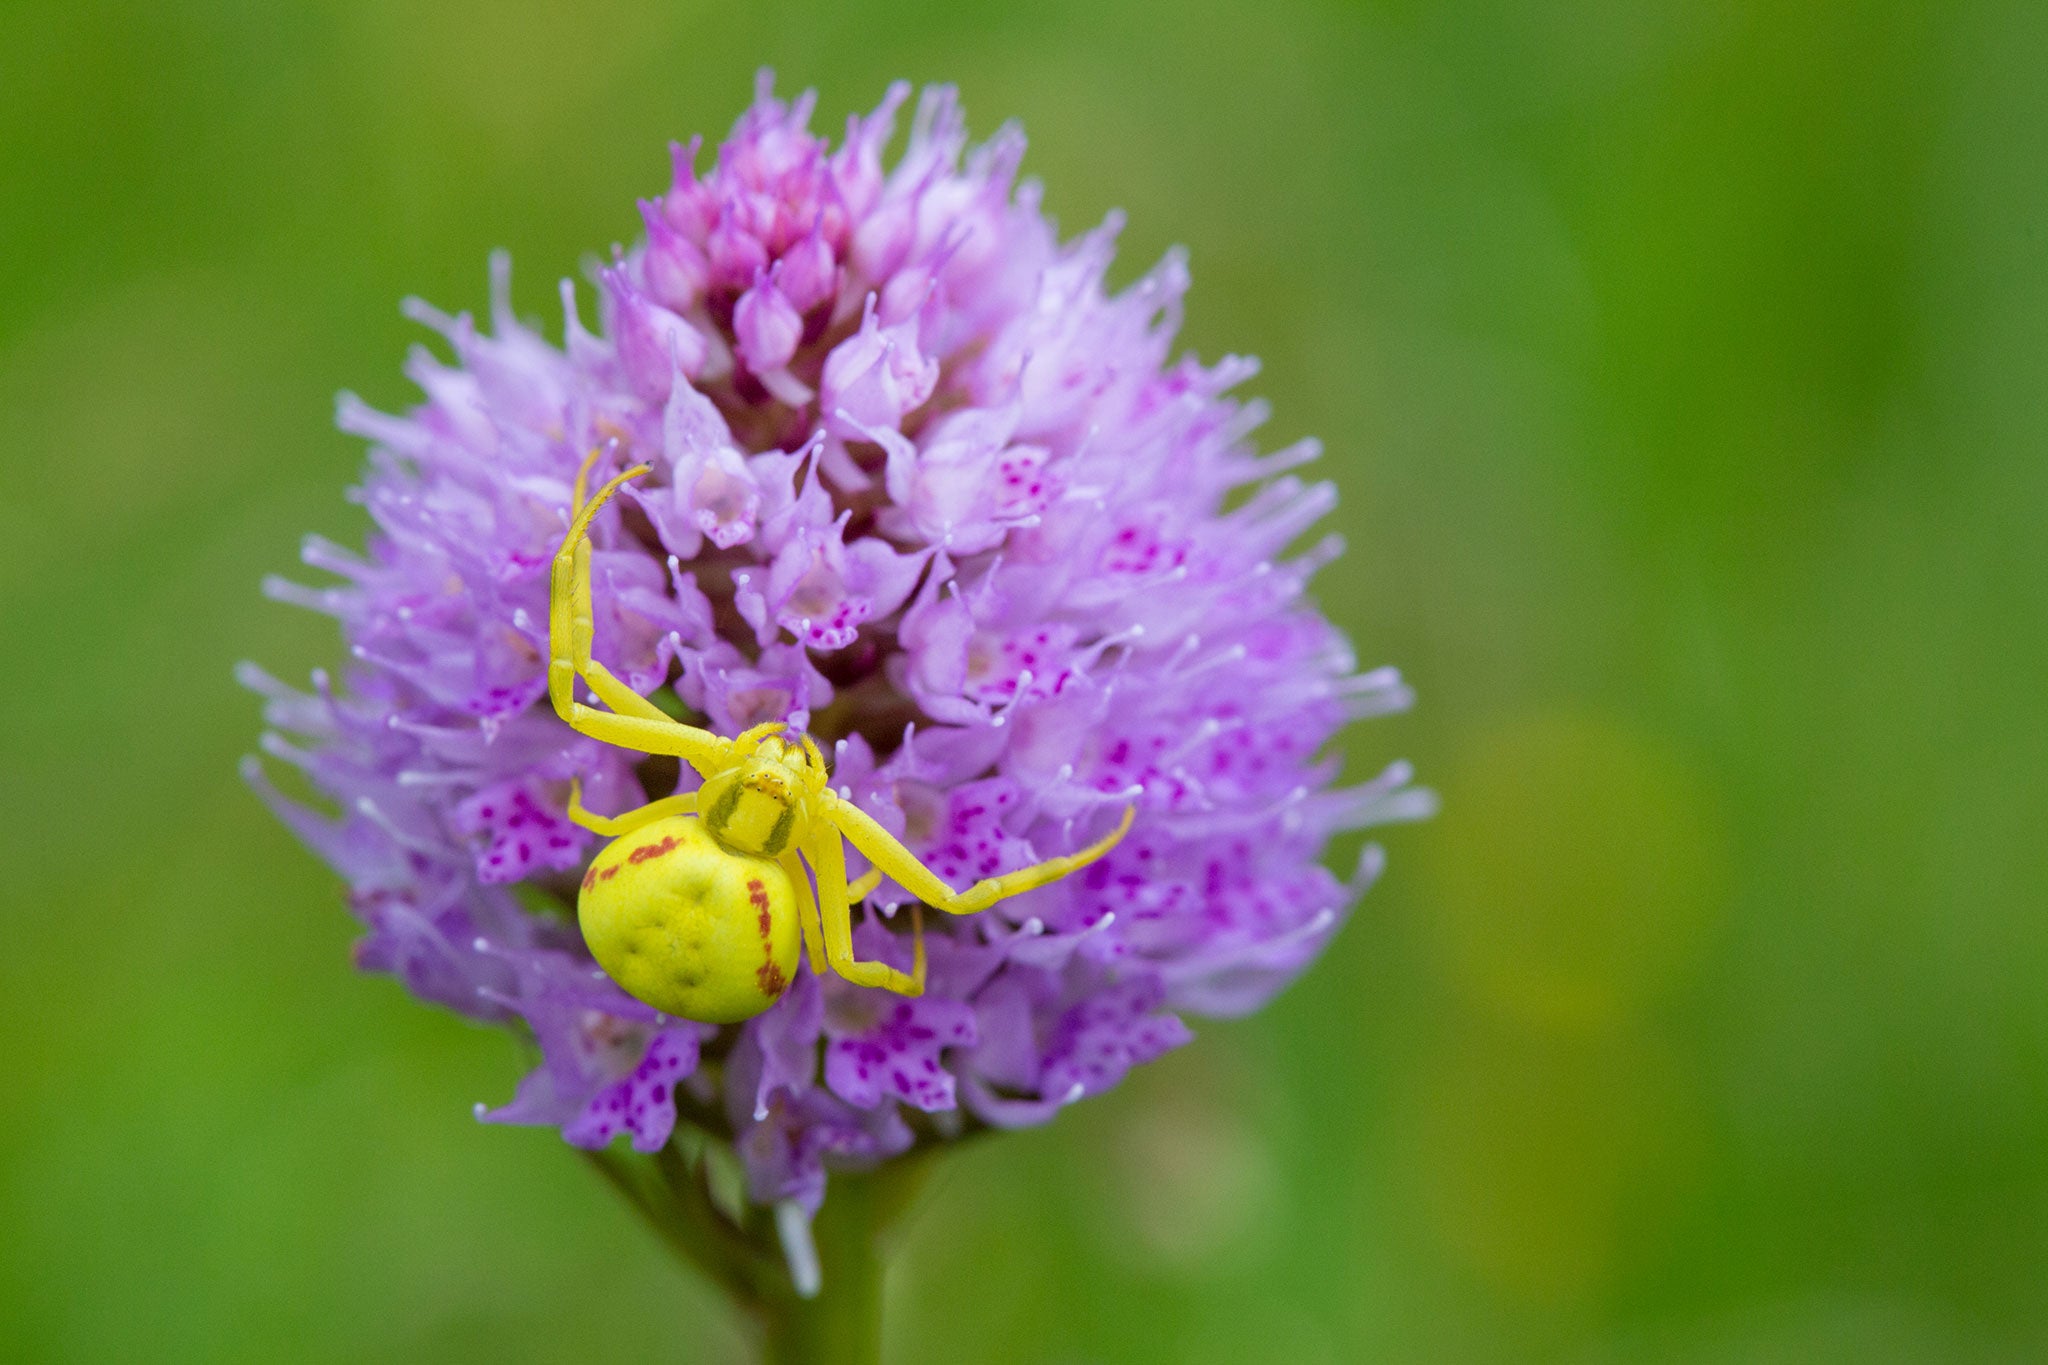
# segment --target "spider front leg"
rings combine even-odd
[[[823,819],[814,823],[804,839],[803,854],[816,876],[826,955],[836,973],[856,985],[885,988],[911,997],[923,994],[927,965],[920,910],[913,908],[913,969],[907,973],[880,961],[861,961],[854,956],[850,909],[855,897],[847,883],[843,845],[839,830]],[[861,880],[871,889],[875,879],[865,877]]]
[[[594,627],[590,577],[589,523],[621,484],[650,471],[644,463],[625,471],[607,482],[588,502],[576,507],[569,532],[555,556],[551,567],[549,691],[557,713],[576,731],[620,747],[680,757],[706,777],[729,765],[733,743],[707,731],[677,722],[627,686],[591,655]],[[575,683],[580,676],[611,711],[585,706],[575,699]],[[597,452],[593,452],[576,479],[579,500],[584,479]]]
[[[1108,835],[1080,851],[977,882],[964,892],[955,892],[886,829],[852,803],[828,793],[819,824],[836,826],[876,867],[922,901],[951,914],[974,914],[1005,898],[1051,883],[1100,858],[1118,843],[1132,823],[1136,807],[1127,807],[1117,827]]]
[[[589,470],[602,449],[591,451],[576,477],[571,527],[552,562],[550,592],[550,694],[558,713],[567,721],[575,704],[575,681],[580,675],[614,712],[651,719],[668,719],[664,712],[632,691],[592,657],[594,622],[590,578],[589,523],[615,490],[625,482],[650,471],[651,466],[640,464],[614,477],[587,503],[581,496]]]

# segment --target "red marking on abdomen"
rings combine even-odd
[[[582,890],[587,892],[595,885],[599,875],[597,867],[593,865],[587,872],[581,883]]]
[[[764,961],[756,970],[757,984],[764,995],[771,999],[778,997],[787,984],[783,973],[773,960],[771,902],[763,884],[759,879],[750,877],[747,883],[749,899],[757,911],[757,927],[763,943]]]
[[[658,843],[635,847],[628,854],[627,861],[632,864],[639,864],[667,854],[679,846],[681,841],[674,836],[666,836]]]

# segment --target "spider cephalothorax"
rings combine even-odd
[[[749,730],[733,742],[739,761],[731,768],[708,777],[698,793],[698,812],[712,838],[735,852],[774,857],[784,853],[797,826],[806,822],[810,805],[824,788],[829,774],[821,754],[806,734],[776,735],[781,725],[770,723]]]
[[[680,758],[703,778],[702,786],[610,818],[591,814],[572,791],[570,818],[613,841],[598,856],[583,880],[578,913],[587,944],[601,966],[629,993],[667,1013],[711,1023],[741,1020],[771,1005],[793,976],[800,940],[814,973],[830,967],[850,982],[916,995],[923,991],[926,965],[920,907],[912,904],[913,967],[910,971],[854,957],[850,911],[886,874],[924,903],[952,914],[972,914],[1008,896],[1051,882],[1107,853],[1131,825],[1132,808],[1109,834],[1080,851],[953,890],[872,817],[830,789],[825,759],[809,736],[772,721],[730,739],[673,719],[594,661],[588,524],[619,485],[650,470],[641,464],[614,477],[586,502],[583,488],[596,451],[576,479],[571,528],[553,562],[550,606],[550,691],[557,713],[578,732],[625,748]],[[874,865],[859,882],[848,885],[842,837]],[[579,677],[607,710],[574,699]]]

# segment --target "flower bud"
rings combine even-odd
[[[740,358],[749,370],[758,375],[781,369],[793,358],[803,330],[802,316],[777,287],[775,275],[771,274],[760,279],[740,297],[735,309],[734,327]]]
[[[835,298],[838,291],[838,271],[833,252],[822,229],[812,231],[798,241],[778,264],[778,286],[793,308],[801,315]]]
[[[922,354],[915,341],[915,322],[882,328],[871,306],[860,331],[836,347],[825,362],[820,403],[828,430],[846,439],[858,439],[861,427],[893,427],[930,397],[939,376],[939,362]]]

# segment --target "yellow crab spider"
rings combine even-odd
[[[1015,894],[1053,882],[1105,855],[1129,829],[1135,810],[1127,807],[1113,832],[1078,852],[977,882],[963,893],[953,890],[872,817],[831,789],[826,761],[810,737],[772,721],[730,739],[672,719],[594,659],[588,524],[617,487],[650,471],[644,464],[629,468],[584,499],[595,450],[575,477],[570,529],[553,561],[550,597],[550,696],[561,718],[579,733],[626,749],[677,757],[700,773],[703,786],[607,819],[587,811],[573,786],[569,814],[580,826],[610,838],[583,879],[577,908],[583,935],[598,964],[628,993],[668,1014],[714,1024],[745,1019],[773,1004],[794,975],[800,944],[815,974],[829,966],[849,982],[915,996],[925,988],[926,961],[920,907],[913,905],[913,966],[910,972],[853,955],[851,910],[886,874],[924,903],[951,914],[972,914]],[[874,870],[849,886],[842,837],[870,860]],[[585,705],[575,695],[579,677],[606,709]]]

